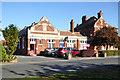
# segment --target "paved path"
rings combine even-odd
[[[94,57],[90,58],[91,57],[87,58],[72,58],[72,60],[66,60],[59,58],[48,57],[40,56],[18,56],[18,63],[6,63],[2,64],[2,75],[3,73],[2,77],[5,78],[20,78],[28,76],[32,76],[41,75],[47,74],[58,73],[63,72],[74,71],[81,70],[89,68],[94,68],[98,67],[105,66],[117,65],[118,63],[118,59],[119,59],[118,57],[114,57],[100,58],[92,58]]]

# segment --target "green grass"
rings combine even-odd
[[[112,67],[104,67],[93,69],[89,69],[76,71],[74,72],[60,73],[53,74],[49,75],[37,76],[31,76],[19,79],[13,79],[16,80],[93,80],[102,79],[102,80],[106,78],[108,80],[108,79],[113,80],[118,80],[119,79],[120,71],[119,73],[120,69],[120,66],[114,66]]]
[[[2,44],[0,42],[0,62],[2,62]]]

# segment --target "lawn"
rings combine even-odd
[[[1,58],[2,60],[2,47],[1,49],[2,45],[0,42],[0,62],[2,62]]]
[[[31,76],[19,79],[11,79],[14,80],[97,80],[102,79],[102,80],[106,78],[108,80],[120,80],[119,78],[120,76],[119,77],[120,71],[119,73],[120,69],[120,65],[118,66],[113,66],[107,67],[103,67],[92,69],[81,70],[73,72],[63,73],[58,73],[49,75],[37,76]]]

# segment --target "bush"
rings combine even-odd
[[[120,50],[103,50],[103,52],[107,54],[107,56],[120,56]]]
[[[4,47],[2,45],[2,62],[9,62],[18,58],[16,56],[12,56],[12,59],[8,58],[8,56]]]
[[[91,57],[95,55],[95,51],[90,49],[86,50],[81,50],[81,56],[84,57]]]

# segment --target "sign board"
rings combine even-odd
[[[64,43],[60,43],[60,47],[64,47]]]
[[[83,47],[90,47],[90,44],[83,44]]]

